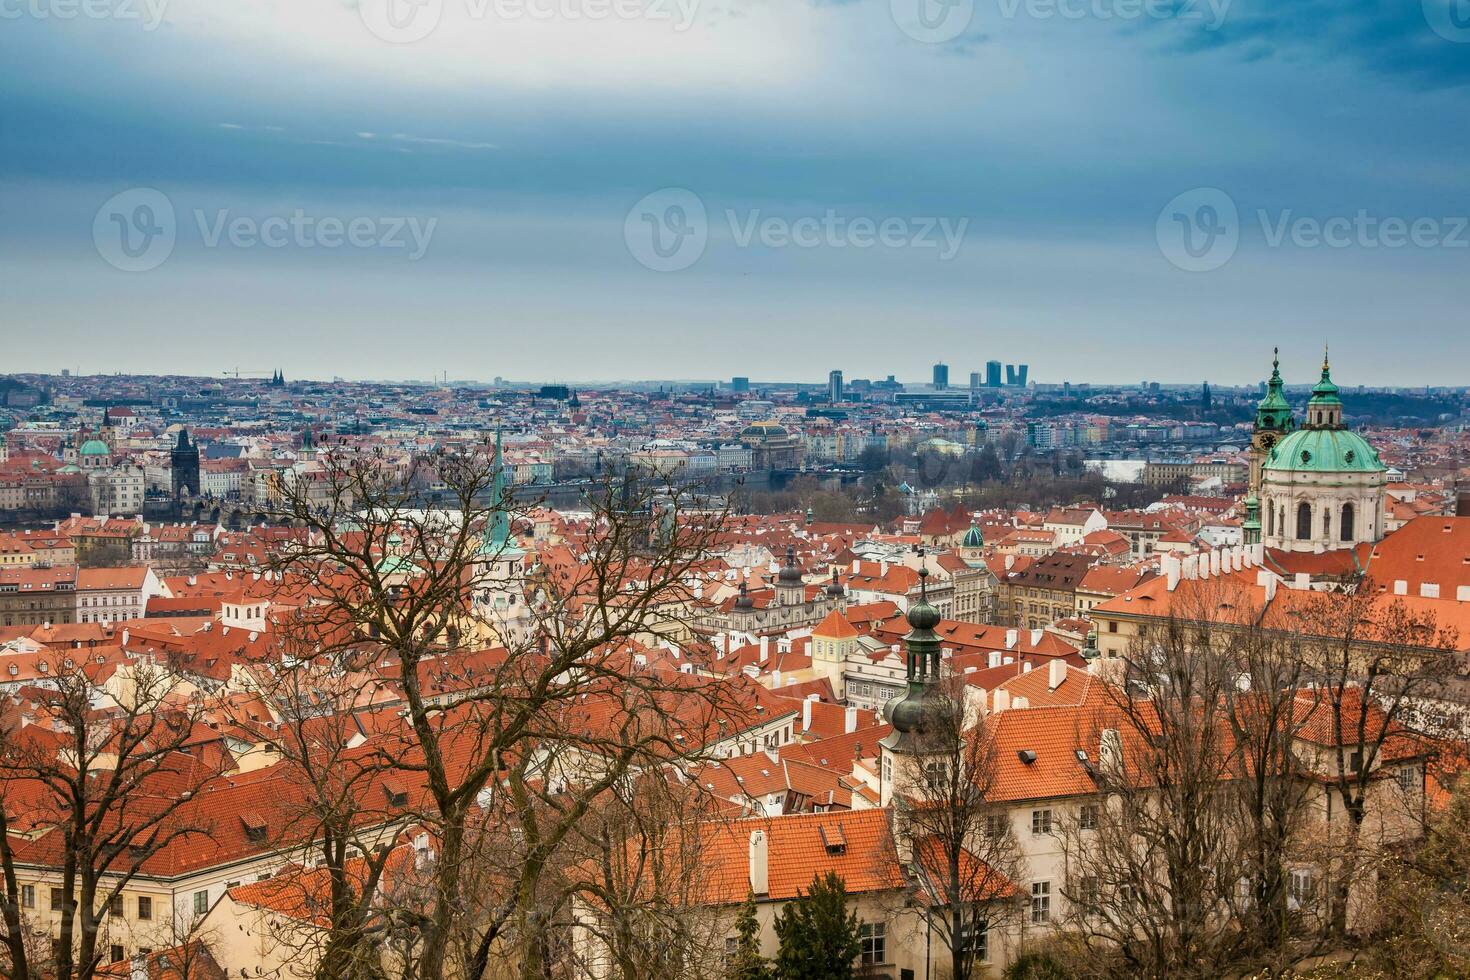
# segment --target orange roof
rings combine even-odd
[[[903,888],[904,880],[891,837],[888,810],[870,809],[715,822],[701,825],[703,851],[701,863],[709,875],[705,891],[710,903],[731,904],[742,902],[750,892],[750,839],[753,832],[764,832],[768,849],[768,888],[764,898],[787,901],[807,892],[815,876],[834,871],[842,877],[849,895]]]
[[[812,635],[833,639],[845,639],[859,636],[858,632],[846,618],[834,608],[812,631]]]

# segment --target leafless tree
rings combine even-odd
[[[216,764],[186,752],[199,717],[199,701],[166,666],[144,660],[129,663],[108,685],[96,680],[97,664],[74,663],[59,656],[47,662],[52,681],[39,698],[41,717],[36,724],[4,733],[0,741],[0,783],[7,805],[0,830],[0,861],[5,877],[5,942],[14,976],[29,976],[34,970],[20,917],[18,861],[42,861],[60,881],[59,935],[47,974],[65,980],[91,978],[103,959],[109,909],[120,905],[125,889],[155,855],[186,838],[207,834],[210,828],[194,816],[188,801],[219,772]],[[23,856],[12,832],[18,803],[25,805],[25,829],[37,835]]]
[[[949,958],[949,976],[954,980],[969,980],[979,968],[986,932],[1002,933],[1020,917],[1014,883],[1026,879],[1025,863],[1007,818],[1009,803],[997,795],[996,754],[991,717],[967,696],[963,676],[944,676],[931,702],[926,738],[932,746],[923,766],[904,780],[904,791],[895,797],[896,821],[908,843],[918,902],[932,909],[930,921]]]
[[[1214,655],[1213,625],[1206,621],[1174,616],[1150,626],[1125,650],[1126,684],[1105,686],[1105,698],[1094,714],[1091,731],[1077,734],[1098,751],[1086,761],[1097,791],[1096,805],[1084,805],[1077,817],[1063,822],[1060,833],[1068,869],[1063,894],[1068,900],[1067,925],[1110,954],[1116,952],[1128,973],[1149,978],[1215,976],[1239,940],[1230,915],[1232,895],[1244,864],[1239,829],[1239,794],[1231,769],[1232,747],[1224,693],[1235,680],[1224,659]]]
[[[400,926],[414,929],[414,976],[442,978],[453,946],[464,941],[465,878],[480,860],[497,860],[505,877],[502,902],[481,910],[476,935],[463,948],[461,975],[480,978],[509,934],[524,977],[542,976],[549,922],[542,909],[542,878],[577,825],[595,803],[634,771],[678,758],[729,692],[726,684],[675,671],[636,669],[626,646],[636,640],[683,646],[691,574],[711,549],[724,523],[721,511],[688,506],[677,491],[608,482],[590,500],[591,515],[569,561],[532,569],[506,531],[518,512],[487,452],[445,452],[395,459],[381,453],[324,453],[319,471],[281,484],[274,516],[302,527],[303,540],[282,554],[274,571],[313,579],[304,599],[321,635],[317,656],[368,641],[376,644],[402,700],[406,738],[381,745],[373,765],[423,789],[405,811],[433,842],[432,869],[423,908],[391,910]],[[512,829],[496,854],[487,853],[477,827],[489,812],[509,819]],[[425,509],[421,488],[434,485],[442,505]],[[477,640],[486,626],[498,644],[488,653]],[[513,607],[515,623],[497,610]],[[509,600],[482,602],[488,592]]]

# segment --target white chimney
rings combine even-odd
[[[1067,666],[1066,661],[1061,658],[1054,658],[1049,665],[1048,690],[1056,690],[1066,680]]]
[[[1167,589],[1171,592],[1176,590],[1180,581],[1181,573],[1181,566],[1178,558],[1172,555],[1167,555],[1161,559],[1161,568],[1167,580]]]
[[[990,651],[988,657],[988,667],[995,668],[1001,666],[1001,651]]]
[[[1013,628],[1007,630],[1005,638],[1005,644],[1007,649],[1014,649],[1017,644],[1019,636],[1019,631]]]
[[[769,636],[761,636],[759,646],[759,662],[763,664],[767,663],[769,659]]]
[[[1033,647],[1038,646],[1042,639],[1044,632],[1042,629],[1033,629],[1030,633],[1030,642]]]
[[[1210,568],[1209,553],[1204,553],[1198,556],[1198,577],[1203,580],[1207,580],[1210,576]]]
[[[802,716],[801,729],[803,733],[810,731],[812,723],[812,700],[810,698],[802,700]]]
[[[782,679],[780,670],[774,670],[772,676],[772,690],[778,690],[782,685]]]
[[[1268,573],[1269,577],[1265,580],[1265,598],[1267,602],[1274,600],[1277,592],[1279,579],[1275,576]]]
[[[1222,572],[1221,558],[1221,554],[1218,550],[1213,550],[1209,553],[1210,561],[1210,571],[1212,575],[1218,575]],[[1229,571],[1228,562],[1225,571]]]
[[[1008,691],[1003,689],[998,689],[994,692],[993,703],[993,711],[997,714],[1006,710],[1010,707],[1010,695]]]
[[[861,567],[862,563],[860,559],[855,558],[852,563],[852,574],[855,576],[861,574]]]
[[[764,831],[757,830],[751,832],[749,844],[749,882],[752,895],[767,895],[769,891],[768,866],[768,844]]]
[[[888,573],[888,563],[885,559],[880,562],[880,568],[879,577],[885,577]]]
[[[858,710],[855,706],[849,706],[845,709],[844,728],[844,733],[849,734],[857,730]]]

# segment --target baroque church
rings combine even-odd
[[[1312,389],[1303,420],[1299,423],[1284,395],[1277,355],[1266,393],[1257,410],[1251,449],[1249,494],[1246,503],[1245,542],[1288,552],[1320,552],[1352,547],[1361,542],[1378,542],[1384,535],[1387,516],[1387,469],[1366,439],[1346,426],[1339,389],[1331,377],[1329,360],[1325,354],[1320,379]]]

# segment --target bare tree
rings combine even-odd
[[[608,483],[591,500],[591,515],[570,566],[540,570],[527,585],[526,558],[507,529],[518,513],[504,486],[498,454],[440,452],[396,461],[380,454],[324,454],[320,473],[282,484],[275,514],[304,528],[304,539],[282,556],[275,571],[313,579],[306,606],[323,634],[318,655],[371,640],[378,645],[402,700],[406,739],[380,747],[373,765],[423,788],[409,814],[434,842],[432,869],[423,909],[392,909],[398,921],[415,929],[415,976],[443,977],[452,944],[463,935],[464,879],[477,860],[498,858],[506,879],[503,902],[485,910],[463,955],[462,975],[479,978],[508,929],[514,934],[523,976],[542,976],[548,917],[542,914],[542,877],[579,821],[599,799],[637,769],[679,757],[687,736],[706,722],[729,686],[676,672],[632,670],[624,646],[634,640],[683,643],[689,582],[723,527],[722,512],[683,505],[680,493]],[[509,816],[514,830],[498,854],[480,853],[476,826],[488,812]],[[476,601],[486,592],[506,594],[528,627],[511,630],[493,613],[502,603]],[[550,746],[559,760],[578,759],[575,796],[548,766]],[[490,657],[477,659],[474,638],[485,624],[501,643]],[[432,482],[445,506],[425,510],[420,487]],[[674,726],[664,720],[704,705]]]
[[[27,856],[53,863],[61,887],[60,930],[48,974],[66,980],[91,978],[102,961],[109,909],[121,904],[124,890],[153,857],[180,840],[209,833],[188,806],[193,794],[220,773],[207,760],[186,753],[198,719],[199,701],[164,665],[140,660],[127,665],[110,688],[94,678],[98,666],[57,658],[47,663],[52,680],[39,699],[44,718],[37,724],[5,733],[0,742],[0,781],[6,801],[25,800],[27,829],[39,835]],[[0,858],[6,883],[6,944],[14,976],[27,976],[34,971],[19,915],[16,843],[10,832],[13,812],[0,829]]]
[[[1230,898],[1243,866],[1239,828],[1238,790],[1232,777],[1232,744],[1223,694],[1234,680],[1223,659],[1214,655],[1212,624],[1176,617],[1148,627],[1126,651],[1127,685],[1107,685],[1104,702],[1095,713],[1092,731],[1077,734],[1099,750],[1088,762],[1099,800],[1060,829],[1069,874],[1063,892],[1070,905],[1066,923],[1100,949],[1117,953],[1129,974],[1150,978],[1216,976],[1238,940],[1230,915]]]
[[[1019,917],[1014,883],[1025,878],[1025,864],[1007,818],[1009,802],[997,796],[996,753],[990,717],[967,699],[963,676],[945,676],[932,699],[925,737],[932,748],[925,756],[925,764],[906,779],[904,792],[895,797],[896,819],[910,846],[915,885],[922,903],[930,907],[933,930],[949,954],[951,980],[968,980],[977,973],[987,931],[1002,932]]]

